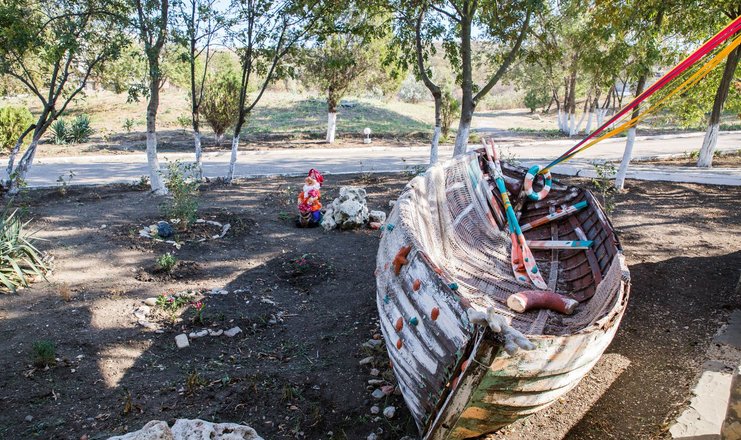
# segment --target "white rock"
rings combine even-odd
[[[325,230],[337,228],[344,229],[351,229],[360,227],[367,223],[369,214],[366,202],[366,193],[365,189],[358,187],[351,187],[349,186],[340,188],[340,196],[329,204],[325,212],[321,223]]]
[[[142,429],[120,436],[111,437],[107,440],[174,440],[175,438],[167,423],[163,421],[152,420],[145,425]]]
[[[143,301],[145,305],[152,307],[156,306],[157,300],[156,298],[150,297],[151,298],[147,298]]]
[[[373,356],[369,356],[365,358],[364,358],[359,361],[359,365],[363,365],[370,364],[374,359],[374,357]]]
[[[149,306],[143,305],[145,306],[140,306],[139,308],[135,309],[133,313],[135,317],[139,320],[146,320],[147,315],[149,314],[151,310]]]
[[[385,394],[380,388],[373,391],[372,396],[373,397],[376,399],[380,399],[386,396],[385,395]]]
[[[380,413],[380,407],[376,405],[375,405],[370,408],[370,413],[375,415]]]
[[[380,372],[378,369],[374,368],[372,370],[371,368],[370,375],[373,376],[377,376],[381,373]]]
[[[225,295],[229,293],[228,291],[224,289],[214,288],[209,293],[213,295]]]
[[[369,221],[372,222],[384,223],[386,221],[386,217],[387,217],[385,212],[378,210],[374,210],[369,212]]]
[[[189,333],[189,337],[192,338],[198,338],[203,337],[209,334],[209,331],[204,329],[204,330],[199,331],[197,332],[193,332]]]
[[[383,410],[383,414],[386,418],[390,419],[394,417],[396,409],[394,406],[388,406]]]
[[[209,329],[208,332],[209,335],[213,337],[221,336],[224,332],[222,329],[216,330],[216,331]]]
[[[192,420],[182,419],[178,419],[172,427],[172,432],[174,436],[175,440],[263,440],[254,429],[248,426],[231,423],[213,423],[197,419]]]
[[[372,433],[367,436],[367,440],[377,440],[378,437],[377,436],[375,433]]]
[[[29,415],[28,414],[25,418],[26,423],[27,422],[29,422],[33,421],[33,416]]]
[[[225,331],[224,330],[224,335],[228,337],[233,337],[242,332],[242,330],[238,327],[234,327],[230,329]]]
[[[189,346],[188,336],[183,333],[178,335],[175,338],[176,344],[179,349],[185,348]]]
[[[191,420],[179,418],[171,428],[163,421],[153,420],[146,424],[141,430],[119,436],[109,438],[109,440],[264,440],[249,426],[232,423],[213,423],[197,419]]]
[[[389,203],[389,207],[393,208],[395,205],[397,201],[395,200],[390,200]]]

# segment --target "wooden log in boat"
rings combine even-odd
[[[377,301],[381,324],[393,369],[404,398],[424,439],[465,439],[489,433],[544,408],[572,389],[593,367],[611,341],[623,316],[629,293],[629,274],[616,236],[601,206],[588,190],[553,183],[548,199],[524,204],[520,222],[527,223],[547,216],[566,204],[587,204],[586,208],[553,220],[549,227],[534,228],[524,233],[529,241],[593,241],[588,249],[532,249],[550,290],[580,302],[570,316],[546,309],[517,313],[507,308],[507,299],[511,294],[534,289],[530,283],[514,279],[509,259],[511,240],[489,205],[496,190],[492,178],[485,173],[480,150],[433,167],[407,184],[386,222],[377,257]],[[503,348],[502,335],[470,322],[464,303],[478,311],[492,308],[536,346],[532,351],[520,350],[510,355]],[[527,170],[503,164],[507,188],[516,198]]]

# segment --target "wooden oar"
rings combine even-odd
[[[521,229],[523,232],[537,227],[548,223],[555,220],[559,219],[576,212],[588,206],[587,201],[582,201],[566,208],[543,217],[537,219],[523,225],[521,225]]]
[[[527,243],[531,249],[566,249],[564,250],[573,249],[587,249],[592,246],[593,242],[592,240],[571,240],[567,241],[561,240],[528,240]]]
[[[527,244],[525,237],[522,233],[505,187],[498,155],[496,149],[487,144],[486,149],[489,171],[494,176],[496,184],[502,198],[508,220],[512,241],[512,255],[511,262],[514,274],[518,280],[525,281],[529,278],[532,283],[538,288],[544,290],[548,288],[540,273],[533,255]]]

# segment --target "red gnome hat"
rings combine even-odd
[[[320,186],[323,184],[324,179],[321,173],[317,170],[312,168],[307,175],[312,178],[318,182]]]

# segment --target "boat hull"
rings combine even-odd
[[[523,209],[523,220],[531,221],[574,203],[588,203],[588,207],[545,228],[541,227],[525,233],[528,240],[594,240],[594,245],[588,250],[539,250],[536,255],[553,290],[571,292],[580,303],[575,313],[567,316],[544,310],[518,314],[506,308],[507,295],[532,288],[513,279],[509,262],[509,236],[500,230],[490,184],[476,152],[429,169],[425,176],[414,178],[401,194],[382,231],[376,266],[377,300],[381,327],[398,386],[424,439],[463,439],[487,434],[546,407],[571,390],[597,362],[613,338],[624,313],[629,293],[629,274],[616,238],[600,205],[588,191],[554,183],[550,204],[535,203]],[[469,322],[466,308],[470,305],[478,311],[493,307],[536,346],[534,350],[507,354],[503,349],[501,335]],[[508,189],[516,194],[520,170],[506,167]]]

